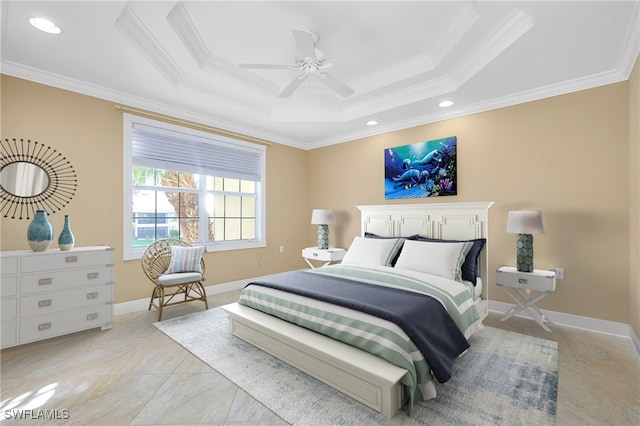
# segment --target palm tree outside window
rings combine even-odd
[[[232,140],[189,129],[125,114],[125,179],[126,183],[125,206],[131,206],[125,213],[125,258],[136,258],[147,245],[156,240],[169,237],[180,238],[192,244],[205,244],[208,251],[230,250],[265,246],[264,187],[263,173],[265,161],[265,146]]]

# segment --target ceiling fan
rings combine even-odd
[[[321,82],[344,98],[353,94],[354,90],[327,71],[333,69],[333,64],[327,62],[325,54],[315,47],[318,40],[317,34],[301,29],[293,29],[292,32],[299,52],[301,56],[297,57],[294,65],[267,64],[248,64],[242,63],[238,65],[242,68],[257,69],[290,69],[303,71],[300,75],[296,77],[279,93],[278,97],[282,98],[286,98],[292,95],[299,86],[312,75],[316,75]]]

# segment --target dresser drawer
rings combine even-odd
[[[109,265],[113,263],[113,259],[112,250],[103,250],[79,251],[74,250],[62,252],[45,253],[32,256],[21,257],[20,269],[22,274],[34,272],[45,271],[58,270],[74,268],[80,268]]]
[[[9,320],[17,320],[17,298],[7,298],[1,300],[0,303],[1,310],[0,315],[0,320],[4,321]]]
[[[90,246],[88,247],[76,247],[68,251],[54,249],[43,252],[34,252],[30,250],[8,251],[0,253],[0,317],[2,321],[0,344],[3,348],[97,327],[104,329],[111,328],[113,324],[114,252],[110,246]]]
[[[0,345],[2,348],[10,346],[17,344],[17,321],[2,321],[0,328],[1,335],[0,336]]]
[[[44,314],[77,308],[101,304],[106,304],[112,300],[113,285],[108,285],[90,286],[64,291],[43,293],[22,297],[20,301],[20,314],[21,318]]]
[[[113,282],[113,268],[104,266],[84,269],[79,269],[64,271],[46,271],[36,274],[29,274],[21,276],[21,295],[29,294],[47,291],[63,290],[79,286],[98,284]]]
[[[5,297],[13,297],[17,295],[18,281],[18,276],[3,276],[0,280],[0,297],[4,298]]]
[[[0,259],[0,273],[4,280],[4,276],[7,275],[17,274],[18,270],[18,257],[14,256],[2,256]]]
[[[112,305],[95,305],[70,311],[50,314],[22,319],[19,326],[20,330],[20,343],[25,343],[51,337],[82,330],[103,326],[112,323],[113,319]]]
[[[556,285],[555,272],[549,271],[534,270],[533,272],[519,272],[514,268],[502,267],[496,273],[496,283],[499,285],[515,288],[527,289],[537,291],[555,291]]]

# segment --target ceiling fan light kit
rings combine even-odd
[[[294,78],[278,95],[279,98],[287,98],[291,96],[302,83],[313,75],[330,89],[343,97],[347,97],[353,94],[354,90],[332,74],[327,72],[333,69],[333,64],[327,61],[325,54],[315,47],[319,38],[318,35],[309,31],[300,29],[293,29],[292,33],[300,55],[296,58],[295,65],[275,64],[252,64],[242,63],[238,65],[242,68],[253,69],[291,69],[303,71],[302,73]]]

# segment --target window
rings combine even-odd
[[[124,260],[139,258],[147,245],[156,240],[169,237],[179,238],[193,244],[204,244],[208,251],[232,250],[265,246],[265,192],[264,188],[265,150],[263,146],[131,115],[124,114],[125,172]]]

